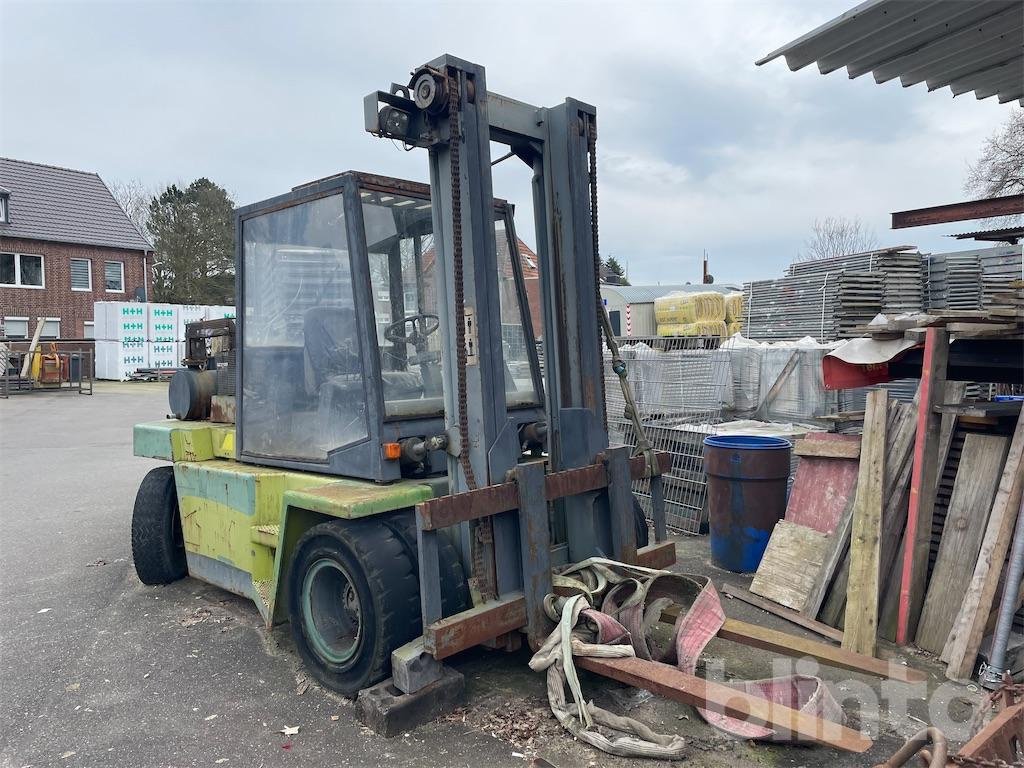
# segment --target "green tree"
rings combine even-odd
[[[234,204],[226,190],[206,178],[199,178],[183,189],[173,184],[150,201],[148,226],[156,251],[153,284],[153,300],[186,304],[234,304]]]
[[[625,270],[614,256],[608,256],[603,262],[608,274],[608,282],[623,285],[628,285],[630,284],[625,275]]]

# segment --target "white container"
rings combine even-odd
[[[178,330],[178,316],[179,312],[178,305],[159,303],[150,303],[146,305],[147,326],[146,337],[149,342],[172,343],[178,340],[177,334]]]
[[[208,307],[204,305],[175,305],[177,309],[176,341],[183,341],[186,337],[186,326],[188,323],[200,321],[208,319]]]
[[[159,342],[154,342],[150,341],[146,345],[149,367],[156,369],[168,369],[180,367],[180,358],[178,355],[178,349],[179,343],[175,341]]]
[[[149,368],[149,350],[146,342],[138,342],[133,340],[125,341],[97,340],[95,344],[95,355],[96,377],[100,379],[124,381],[140,368]]]

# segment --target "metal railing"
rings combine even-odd
[[[83,349],[64,351],[52,349],[38,349],[30,351],[8,349],[0,345],[0,396],[7,399],[11,394],[45,391],[71,391],[86,395],[93,395],[94,352],[90,349]]]
[[[717,349],[717,340],[698,337],[669,338],[619,338],[619,344],[644,430],[654,449],[672,454],[672,467],[662,480],[668,525],[675,530],[693,534],[701,533],[706,520],[706,479],[703,468],[703,439],[715,433],[715,425],[722,422],[723,410],[731,404],[733,388],[728,350]],[[634,427],[625,410],[626,405],[606,352],[605,385],[609,437],[611,441],[635,447],[637,443]],[[634,493],[650,516],[650,481],[641,479],[634,483]]]

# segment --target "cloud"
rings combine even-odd
[[[792,74],[781,60],[756,68],[753,60],[847,9],[853,1],[789,2],[628,3],[566,2],[487,3],[144,2],[130,3],[6,3],[0,10],[0,136],[5,155],[98,171],[107,178],[140,178],[149,185],[206,175],[228,188],[240,204],[267,198],[309,180],[352,168],[426,181],[426,153],[406,153],[363,132],[362,96],[408,77],[409,69],[446,51],[486,65],[489,89],[541,105],[555,104],[570,95],[598,106],[602,249],[628,264],[634,282],[699,280],[701,254],[707,248],[717,279],[735,281],[778,275],[799,249],[816,215],[860,216],[888,243],[907,240],[934,250],[950,246],[933,231],[889,232],[889,211],[958,200],[966,164],[1007,113],[1008,107],[889,83],[878,87],[868,76],[850,82],[843,71],[822,77],[813,66]],[[532,243],[529,170],[512,160],[495,167],[495,193],[517,203],[520,235]]]

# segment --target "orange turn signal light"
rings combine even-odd
[[[398,460],[401,456],[401,445],[396,442],[388,442],[383,444],[383,452],[385,460]]]

